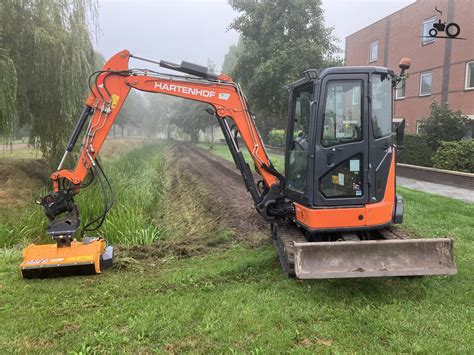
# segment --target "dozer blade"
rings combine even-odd
[[[100,239],[95,239],[87,242],[80,242],[73,240],[70,246],[64,246],[60,247],[56,244],[37,245],[31,244],[23,250],[23,261],[20,266],[23,278],[39,278],[96,274],[100,273],[102,269],[112,266],[113,248],[109,246],[106,249],[104,240]]]
[[[296,277],[300,279],[354,278],[397,276],[412,276],[453,274],[457,272],[453,254],[453,241],[449,238],[440,238],[438,239],[401,239],[357,241],[317,242],[294,243],[294,264]]]

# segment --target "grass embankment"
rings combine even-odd
[[[79,352],[85,354],[97,352],[216,352],[287,352],[291,350],[311,352],[319,351],[346,352],[468,352],[474,348],[473,309],[474,280],[473,275],[473,205],[431,195],[400,189],[406,200],[406,227],[424,236],[447,235],[454,237],[459,274],[453,277],[430,277],[419,279],[384,279],[308,281],[302,282],[287,279],[283,276],[274,251],[270,246],[251,249],[224,239],[227,250],[212,248],[213,243],[205,242],[201,251],[209,248],[208,255],[201,253],[191,258],[176,258],[176,253],[160,250],[160,257],[140,259],[134,254],[125,254],[138,249],[124,249],[121,253],[135,258],[129,267],[110,270],[99,276],[41,280],[21,280],[17,269],[19,260],[18,249],[4,249],[0,258],[0,352]],[[199,233],[209,226],[212,231],[204,234],[204,240],[223,232],[206,213],[206,194],[177,175],[171,174],[171,165],[163,178],[162,146],[141,150],[144,162],[131,162],[138,157],[136,152],[105,164],[117,192],[120,203],[124,203],[122,194],[134,186],[118,187],[123,179],[116,180],[115,172],[128,180],[127,169],[141,167],[133,173],[138,184],[146,182],[137,175],[149,176],[148,169],[162,176],[153,209],[146,199],[131,197],[160,231],[156,246],[170,238],[175,244],[187,239],[194,220],[201,225],[194,237],[194,243],[200,243]],[[129,218],[128,212],[118,206],[117,211]],[[182,218],[184,227],[174,229]],[[148,199],[150,191],[141,191]],[[137,250],[148,251],[151,246]]]
[[[234,161],[233,160],[231,153],[227,145],[219,143],[212,144],[205,142],[207,143],[199,143],[198,146],[206,150],[210,150],[214,154],[223,158],[230,161]],[[268,150],[267,152],[275,168],[280,172],[284,173],[284,157],[280,154],[275,154],[272,150]],[[246,148],[242,146],[242,151],[245,159],[247,163],[248,163],[252,170],[254,170],[254,168],[251,157]]]

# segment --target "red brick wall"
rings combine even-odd
[[[402,57],[410,57],[412,62],[406,87],[405,99],[395,101],[394,108],[394,117],[404,117],[407,122],[407,131],[416,132],[416,121],[429,115],[429,106],[433,99],[440,101],[442,89],[445,49],[447,42],[451,41],[451,54],[449,72],[449,79],[448,102],[451,108],[455,110],[459,109],[468,115],[474,115],[474,90],[465,90],[466,62],[474,60],[474,0],[452,0],[454,4],[453,21],[459,24],[461,31],[460,36],[469,40],[461,40],[437,39],[432,43],[422,45],[421,33],[423,21],[438,15],[435,10],[435,6],[443,12],[442,20],[446,22],[448,13],[448,0],[418,0],[418,1],[371,25],[351,35],[346,38],[346,65],[369,65],[386,66],[398,72],[398,63]],[[425,71],[432,71],[432,95],[419,97],[420,84],[420,74]],[[379,41],[378,61],[369,64],[369,51],[370,45],[375,40]],[[384,63],[384,51],[387,46],[388,51],[387,60]],[[388,38],[388,46],[384,41]],[[388,37],[385,29],[389,31]]]

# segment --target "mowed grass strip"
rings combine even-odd
[[[474,287],[472,241],[472,205],[432,195],[401,189],[406,201],[406,228],[423,237],[449,235],[455,239],[459,275],[418,278],[401,278],[297,281],[283,277],[274,249],[269,246],[252,249],[233,243],[225,250],[209,248],[210,252],[189,258],[172,257],[136,259],[137,267],[109,270],[100,276],[39,280],[22,280],[18,274],[19,248],[0,250],[0,352],[68,352],[88,354],[103,352],[192,352],[197,353],[220,352],[327,352],[342,353],[351,352],[374,353],[386,352],[467,353],[474,349],[473,301]],[[165,193],[156,201],[164,209],[169,198],[166,175],[169,169],[161,170]],[[163,147],[156,147],[144,156],[149,162],[163,155]],[[112,161],[103,163],[113,177]],[[155,245],[167,239],[164,231]],[[177,242],[178,234],[173,234],[172,241]],[[183,212],[175,209],[177,215]]]

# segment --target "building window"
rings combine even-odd
[[[436,21],[436,17],[433,17],[423,22],[422,31],[422,45],[425,45],[434,42],[434,38],[430,37],[429,32],[433,27],[433,25]]]
[[[417,120],[416,123],[416,134],[420,134],[422,127],[422,120]]]
[[[403,99],[405,98],[405,94],[406,80],[404,80],[406,79],[402,80],[397,84],[396,93],[396,99]]]
[[[472,62],[470,62],[466,63],[466,77],[465,88],[466,90],[470,89],[474,89],[474,61]]]
[[[375,41],[370,44],[369,62],[369,63],[377,61],[378,57],[378,41]]]
[[[420,96],[427,96],[431,95],[432,89],[432,72],[425,72],[420,74]]]

